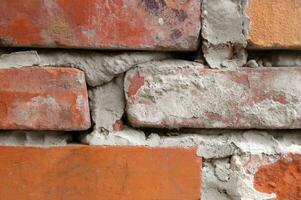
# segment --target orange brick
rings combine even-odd
[[[45,68],[31,67],[15,69],[17,68],[0,69],[0,129],[22,129],[45,130],[84,130],[90,128],[90,118],[86,84],[83,71],[71,68],[59,68],[49,67]]]
[[[66,47],[89,48],[118,49],[148,49],[157,50],[161,49],[176,50],[196,50],[198,46],[199,31],[201,26],[201,19],[200,21],[201,10],[200,0],[179,1],[169,0],[117,0],[113,1],[99,0],[53,0],[49,1],[33,0],[1,0],[0,7],[0,43],[4,46],[27,46],[50,47]]]
[[[275,193],[277,196],[277,200],[297,200],[301,199],[301,155],[294,154],[284,156],[274,163],[262,166],[258,169],[254,177],[254,185],[256,190],[265,193],[270,193],[268,194]]]
[[[0,199],[11,200],[21,199],[24,200],[54,200],[58,199],[79,200],[113,199],[120,200],[129,200],[138,199],[149,200],[153,199],[160,200],[195,200],[200,198],[200,171],[201,165],[200,158],[197,157],[195,149],[175,148],[107,147],[77,146],[70,146],[68,147],[38,148],[18,147],[1,147],[0,154],[0,175],[2,183],[0,190]]]
[[[249,47],[259,49],[301,49],[301,1],[299,0],[249,0],[248,14],[251,20],[250,31]]]

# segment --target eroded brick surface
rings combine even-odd
[[[197,49],[199,32],[201,24],[200,15],[201,9],[200,0],[181,1],[167,0],[121,0],[117,1],[95,0],[76,1],[56,0],[47,1],[33,0],[24,2],[24,0],[1,0],[0,9],[0,43],[4,46],[28,46],[51,47],[69,47],[92,48],[117,49],[146,49],[193,50]]]
[[[276,194],[277,200],[294,200],[301,199],[301,154],[284,154],[282,155],[263,155],[259,156],[253,155],[249,161],[247,162],[245,166],[248,172],[254,173],[254,188],[258,191],[263,193],[272,194],[272,193]],[[255,173],[253,172],[255,168]]]
[[[249,4],[248,13],[251,21],[250,26],[250,33],[249,46],[250,48],[269,49],[301,49],[301,0],[275,0],[271,1],[263,0],[249,0]]]
[[[196,155],[195,149],[173,148],[150,148],[104,147],[71,146],[67,147],[42,148],[6,147],[0,147],[0,172],[1,180],[5,183],[0,188],[0,193],[1,199],[12,200],[18,199],[27,200],[42,200],[64,199],[73,200],[118,199],[142,199],[149,200],[153,199],[162,200],[168,200],[199,199],[200,191],[200,172],[201,164],[200,159]]]
[[[197,64],[183,61],[166,61],[164,62],[155,62],[143,65],[128,72],[125,79],[125,88],[127,103],[127,114],[129,122],[136,127],[180,128],[264,128],[281,129],[285,128],[289,129],[301,127],[301,68],[296,67],[286,68],[260,68],[256,69],[248,68],[243,68],[231,70],[224,69],[218,70],[209,69]]]
[[[79,70],[71,68],[62,68],[48,67],[44,68],[34,67],[15,69],[14,68],[0,69],[0,129],[19,129],[42,130],[84,130],[90,128],[90,118],[87,91],[84,73]]]

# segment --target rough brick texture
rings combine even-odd
[[[127,102],[127,114],[129,122],[136,127],[179,128],[257,128],[288,129],[301,128],[301,68],[296,67],[286,68],[242,68],[233,70],[225,69],[217,70],[205,68],[203,66],[183,61],[167,61],[163,62],[155,62],[143,65],[128,72],[125,79],[125,86]]]
[[[249,46],[250,48],[269,49],[301,49],[301,0],[275,0],[271,1],[265,0],[249,0],[249,4],[248,13],[251,21],[250,26],[250,33]]]
[[[164,200],[301,200],[301,0],[0,0],[0,175],[1,179],[0,200]]]
[[[21,129],[44,130],[84,130],[90,128],[90,118],[86,84],[83,71],[71,68],[53,68],[49,67],[45,68],[32,67],[15,69],[15,68],[0,69],[0,129]]]
[[[163,1],[153,0],[122,0],[116,1],[94,0],[87,0],[83,3],[82,1],[62,0],[43,1],[37,0],[26,1],[22,0],[1,0],[0,9],[0,44],[7,46],[27,46],[50,47],[69,47],[92,48],[117,49],[147,49],[192,50],[196,50],[198,43],[198,37],[201,24],[200,17],[200,6],[200,0],[180,1],[167,0]]]
[[[278,200],[294,200],[301,199],[301,154],[289,154],[288,155],[274,156],[266,156],[268,155],[260,156],[252,156],[251,160],[248,161],[245,166],[248,171],[251,172],[256,168],[256,172],[254,175],[254,187],[257,191],[270,194],[275,193]]]
[[[147,199],[168,200],[199,199],[200,191],[200,171],[201,163],[194,149],[168,148],[141,148],[113,147],[109,148],[77,146],[44,148],[1,147],[0,156],[0,176],[4,184],[0,187],[0,193],[1,199],[10,200],[20,199],[25,200],[41,200],[64,199],[72,200],[119,199]]]

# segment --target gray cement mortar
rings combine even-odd
[[[1,131],[0,134],[0,145],[5,146],[44,146],[42,147],[49,146],[66,146],[72,138],[72,137],[71,133],[61,132],[53,132],[31,131]]]
[[[197,147],[198,151],[198,155],[206,159],[219,159],[228,157],[234,155],[240,155],[248,153],[253,154],[262,154],[262,153],[271,155],[275,154],[292,153],[301,153],[301,131],[297,130],[266,131],[252,130],[245,131],[243,130],[206,130],[206,129],[195,131],[192,133],[184,133],[178,132],[168,133],[172,136],[161,136],[157,133],[153,133],[147,136],[143,131],[129,127],[125,127],[125,129],[121,131],[114,131],[107,133],[103,133],[95,130],[90,134],[86,135],[82,138],[82,142],[91,145],[122,145],[139,146],[162,147],[173,147],[177,146],[186,147]]]
[[[113,131],[113,125],[118,121],[120,121],[124,113],[125,106],[125,102],[123,88],[123,74],[117,77],[110,82],[100,87],[93,88],[89,91],[90,107],[92,118],[95,125],[95,129],[101,132],[106,131]]]
[[[248,63],[252,62],[259,67],[292,67],[301,66],[301,51],[256,51],[250,53],[250,59]]]
[[[203,42],[202,49],[204,57],[208,64],[212,68],[219,68],[226,67],[230,68],[241,67],[246,64],[247,58],[247,53],[245,49],[247,45],[248,29],[249,25],[248,18],[246,14],[247,0],[203,0],[203,19],[202,32]]]
[[[170,57],[170,55],[166,53],[144,52],[102,53],[94,51],[79,51],[49,50],[41,50],[37,51],[33,50],[34,51],[25,51],[15,52],[8,54],[2,54],[0,57],[0,68],[18,67],[35,66],[43,66],[74,67],[85,71],[87,84],[92,87],[100,86],[111,81],[115,77],[123,73],[136,65],[151,61],[164,59],[165,58]]]

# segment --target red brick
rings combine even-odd
[[[250,68],[230,69],[222,69],[218,70],[205,68],[203,66],[195,64],[175,64],[175,62],[168,63],[168,62],[158,62],[151,64],[127,72],[125,83],[127,106],[126,110],[129,122],[136,127],[165,128],[236,128],[240,129],[251,128],[259,128],[286,129],[301,128],[301,68],[296,67],[286,68],[260,68],[254,69]]]
[[[179,200],[188,200],[199,199],[200,195],[200,179],[201,159],[197,157],[195,149],[175,148],[143,148],[137,147],[133,148],[123,147],[103,147],[81,146],[70,146],[68,147],[38,148],[14,147],[1,147],[0,152],[0,175],[3,183],[0,188],[0,195],[1,199],[10,200],[22,199],[23,200],[49,200],[57,199],[80,200],[111,199],[116,199],[130,200],[134,199]]]
[[[248,13],[251,21],[250,28],[249,48],[270,49],[301,49],[301,0],[275,0],[271,1],[265,0],[249,0],[249,4]]]
[[[172,50],[196,50],[198,45],[198,38],[201,25],[200,14],[200,0],[179,1],[169,0],[120,0],[116,1],[94,0],[53,0],[49,1],[33,0],[1,0],[0,9],[0,41],[3,46],[23,46],[46,47],[68,47],[91,48],[116,49],[144,49],[159,50],[163,49]]]
[[[0,69],[0,129],[22,129],[45,130],[84,130],[90,128],[90,118],[86,84],[83,71],[71,68],[59,68],[49,67],[43,68],[35,67]]]
[[[272,156],[264,156],[260,158],[253,156],[252,160],[246,165],[251,169],[257,166],[256,172],[254,176],[254,186],[257,191],[265,193],[272,194],[273,193],[277,195],[277,200],[297,200],[301,199],[301,155],[297,154],[288,154],[290,155]]]

